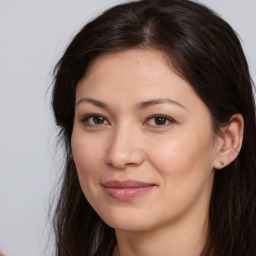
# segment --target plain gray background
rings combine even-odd
[[[52,83],[51,73],[54,65],[60,57],[68,42],[84,23],[102,11],[107,7],[124,1],[118,0],[82,0],[0,0],[0,137],[0,250],[8,256],[24,256],[51,255],[51,243],[53,239],[50,235],[50,228],[48,216],[52,188],[57,179],[61,168],[62,158],[55,150],[55,142],[56,133],[50,108],[50,91],[46,92]],[[256,0],[201,0],[212,8],[231,24],[240,37],[250,66],[251,73],[255,82],[256,74],[256,35],[255,30],[256,20],[255,16],[256,6]],[[47,247],[48,238],[50,242]]]

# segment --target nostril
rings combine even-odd
[[[113,131],[112,136],[109,137],[108,146],[106,152],[106,161],[108,165],[121,170],[130,167],[135,167],[141,164],[144,160],[143,148],[141,146],[142,144],[141,137],[131,126],[126,123],[122,123]]]
[[[143,153],[138,150],[132,150],[134,151],[118,152],[109,152],[109,154],[107,154],[107,159],[106,161],[109,166],[119,169],[124,169],[130,167],[135,167],[140,165],[144,160]]]

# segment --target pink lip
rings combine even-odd
[[[130,180],[120,181],[116,180],[112,180],[107,182],[103,183],[103,186],[108,194],[109,195],[114,198],[120,200],[128,200],[136,197],[152,189],[155,185],[138,181]]]

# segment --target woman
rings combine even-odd
[[[116,256],[137,255],[187,255],[242,256],[255,254],[255,195],[256,147],[255,106],[248,66],[238,38],[230,26],[206,7],[188,0],[169,0],[149,1],[132,2],[114,7],[85,26],[74,38],[56,67],[52,104],[57,124],[60,128],[60,136],[66,148],[66,163],[62,187],[55,216],[55,230],[57,242],[57,255],[112,255]]]

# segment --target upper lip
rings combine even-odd
[[[105,182],[102,184],[104,187],[111,188],[139,188],[153,186],[155,185],[151,183],[140,182],[142,181],[130,180],[126,180],[122,181],[118,180],[112,180]]]

